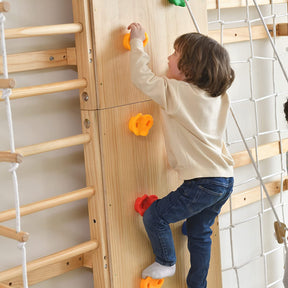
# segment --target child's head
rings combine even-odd
[[[235,77],[234,72],[230,65],[230,60],[229,55],[225,48],[216,41],[199,33],[188,33],[179,37],[175,40],[174,47],[175,51],[177,51],[179,55],[178,62],[178,69],[185,75],[185,81],[191,83],[208,92],[213,97],[219,96],[225,93],[226,91],[231,85]]]

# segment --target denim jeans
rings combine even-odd
[[[156,257],[156,262],[166,266],[173,266],[176,262],[176,255],[171,230],[169,224],[177,222],[181,220],[187,219],[187,225],[188,247],[190,254],[190,260],[191,266],[187,278],[187,288],[207,288],[207,283],[206,279],[209,267],[211,247],[211,235],[212,231],[210,227],[212,226],[216,217],[220,212],[221,208],[230,196],[232,192],[234,180],[233,177],[228,178],[220,177],[209,177],[207,178],[198,178],[185,181],[177,190],[170,193],[165,197],[156,201],[148,208],[144,214],[143,219],[146,231],[150,239],[153,250]]]

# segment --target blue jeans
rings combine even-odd
[[[187,225],[188,247],[190,254],[190,260],[191,266],[187,278],[187,282],[188,288],[207,288],[207,283],[206,279],[209,267],[211,246],[211,235],[212,231],[210,227],[212,226],[216,217],[220,212],[221,208],[230,196],[232,192],[234,180],[233,177],[229,178],[217,177],[211,177],[207,178],[198,178],[185,181],[177,190],[172,192],[165,197],[156,201],[148,208],[144,214],[143,219],[146,231],[150,239],[153,250],[156,257],[156,262],[166,266],[173,266],[176,262],[176,257],[173,239],[169,224],[177,222],[187,218]]]

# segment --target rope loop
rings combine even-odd
[[[3,13],[0,13],[0,24],[4,23],[6,20],[6,18]]]
[[[20,163],[13,163],[11,166],[11,168],[9,170],[10,173],[12,173],[16,172],[17,168],[18,170],[19,164]]]
[[[10,97],[12,93],[12,91],[9,87],[8,89],[3,89],[2,97],[1,98],[5,100],[6,99]]]
[[[24,250],[22,249],[26,248],[26,243],[28,242],[18,242],[17,244],[17,248],[20,250]]]

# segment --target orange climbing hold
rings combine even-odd
[[[131,117],[130,121],[129,122],[129,129],[137,136],[147,136],[149,132],[149,131],[153,125],[153,118],[152,116],[148,114],[144,115],[143,116],[141,112],[134,117]]]
[[[154,279],[150,277],[145,278],[147,279],[142,279],[140,284],[140,288],[158,288],[162,287],[163,283],[164,283],[164,279]]]
[[[128,49],[126,50],[131,50],[130,43],[130,33],[126,33],[128,34],[125,34],[123,40],[123,44],[124,48]],[[145,40],[143,42],[144,48],[147,45],[148,41],[148,35],[145,31]]]

